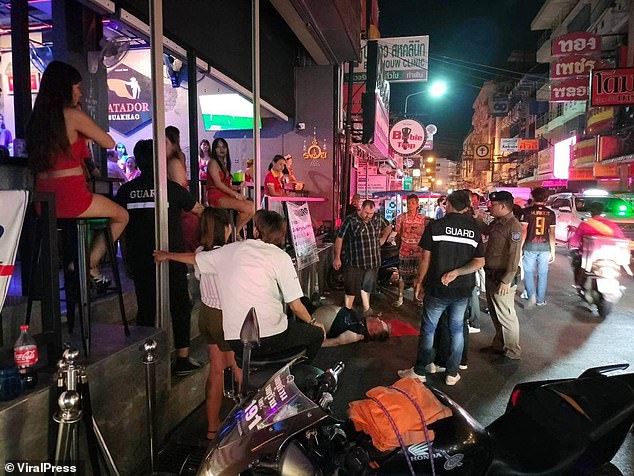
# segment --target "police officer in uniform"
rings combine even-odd
[[[489,236],[485,257],[486,293],[490,315],[496,330],[496,334],[491,346],[480,349],[484,352],[503,354],[501,358],[494,362],[502,364],[509,363],[520,359],[521,351],[519,340],[519,324],[514,301],[515,293],[520,276],[518,269],[521,254],[522,226],[513,213],[514,198],[511,193],[504,191],[490,193],[490,211],[494,219],[492,223],[483,227],[483,233]]]

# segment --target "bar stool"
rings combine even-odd
[[[68,219],[58,219],[58,224],[65,228],[74,226],[76,230],[77,245],[75,255],[73,259],[75,267],[75,273],[65,273],[65,286],[67,302],[74,302],[69,297],[70,286],[75,284],[74,289],[79,289],[79,320],[82,343],[85,355],[89,356],[92,339],[91,328],[91,305],[89,265],[90,259],[90,250],[88,245],[89,229],[97,231],[103,230],[106,234],[107,254],[112,266],[114,285],[107,289],[117,292],[118,298],[118,303],[125,335],[129,337],[130,333],[126,318],[120,277],[116,255],[115,247],[110,229],[109,218],[76,218]],[[36,241],[37,258],[31,270],[33,276],[39,260],[41,240]],[[27,305],[26,323],[29,324],[32,305],[31,293],[29,293],[29,301]],[[66,282],[71,275],[76,279],[76,283]]]

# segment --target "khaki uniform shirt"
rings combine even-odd
[[[511,284],[516,276],[521,255],[521,241],[523,230],[522,226],[512,212],[505,216],[494,220],[487,228],[484,233],[489,235],[485,258],[485,269],[493,274],[495,279],[499,282],[507,284]]]

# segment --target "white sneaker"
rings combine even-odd
[[[468,326],[468,330],[469,334],[474,334],[479,333],[481,332],[480,328],[476,328],[474,327]]]
[[[548,303],[545,301],[543,302],[538,302],[537,301],[536,306],[542,307],[540,306],[544,306]]]
[[[459,365],[459,369],[462,370],[466,370],[468,369],[468,365]]]
[[[432,362],[425,367],[425,371],[432,374],[435,373],[442,373],[446,371],[445,367],[438,366]]]
[[[447,375],[445,381],[446,385],[451,386],[455,385],[460,379],[460,374],[456,374],[456,376]]]
[[[402,378],[413,378],[418,380],[423,383],[427,382],[426,381],[426,377],[424,375],[420,375],[415,372],[413,367],[406,369],[397,371],[398,376]]]

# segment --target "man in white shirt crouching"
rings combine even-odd
[[[324,327],[312,318],[300,300],[303,294],[296,271],[288,254],[281,249],[286,235],[286,223],[283,217],[276,212],[260,210],[254,215],[255,239],[249,239],[227,245],[212,251],[200,252],[196,255],[196,263],[201,273],[216,274],[222,308],[224,337],[234,351],[241,353],[240,330],[250,308],[255,307],[258,318],[261,339],[260,346],[253,349],[252,356],[260,358],[287,351],[306,349],[308,362],[312,361],[320,348],[325,336]],[[284,311],[283,303],[288,303],[297,320],[288,319]]]

